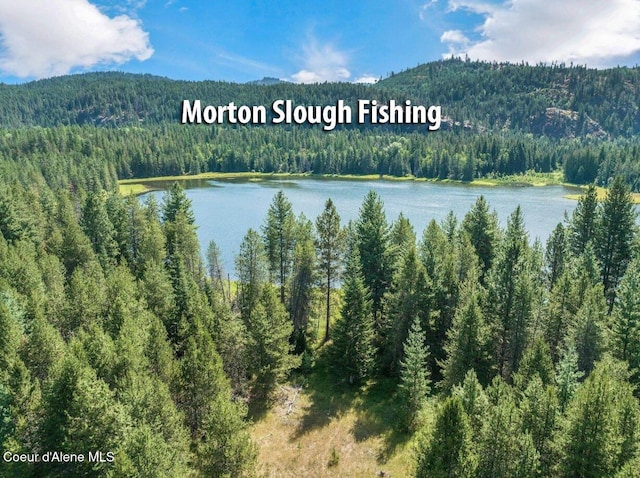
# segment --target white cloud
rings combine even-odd
[[[21,1],[0,1],[0,69],[5,73],[25,78],[32,77],[38,78],[66,74],[75,68],[88,68],[98,65],[119,65],[131,59],[147,60],[153,53],[147,33],[143,31],[139,22],[127,15],[120,15],[110,18],[86,0],[21,0]]]
[[[366,74],[361,76],[354,80],[354,83],[371,84],[377,83],[379,81],[379,77],[374,76],[372,75]]]
[[[463,36],[459,37],[451,32],[445,32],[441,38],[442,42],[449,44],[450,53],[457,55],[467,55],[473,59],[516,62],[527,61],[531,63],[560,61],[597,66],[609,66],[616,63],[616,59],[640,52],[640,2],[636,0],[557,0],[553,2],[546,0],[511,0],[497,6],[473,1],[452,0],[449,4],[450,11],[465,10],[484,15],[485,20],[478,30],[482,36],[479,41],[466,44],[459,41]]]
[[[431,7],[435,5],[438,1],[439,0],[430,0],[422,6],[419,12],[419,16],[420,20],[424,20],[425,18],[425,12]]]
[[[459,30],[448,30],[443,33],[440,38],[440,41],[444,43],[462,44],[465,45],[469,43],[469,39]]]
[[[332,45],[328,44],[321,46],[312,38],[303,48],[303,60],[304,68],[293,75],[292,80],[299,83],[316,83],[328,81],[348,81],[352,73],[348,70],[348,57],[346,53],[336,50]]]
[[[374,84],[378,82],[380,78],[373,75],[370,75],[366,74],[361,76],[354,80],[354,83],[369,84]]]

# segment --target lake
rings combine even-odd
[[[207,180],[185,181],[186,193],[192,204],[203,254],[210,240],[216,242],[221,251],[225,269],[234,277],[234,258],[241,242],[249,227],[259,231],[274,195],[282,188],[292,205],[296,215],[302,213],[313,222],[322,211],[327,198],[332,198],[344,224],[357,218],[362,201],[369,190],[375,190],[383,200],[388,221],[393,222],[401,211],[411,222],[419,238],[431,219],[443,220],[449,211],[453,211],[460,222],[480,195],[484,195],[492,210],[496,210],[502,227],[506,225],[507,219],[519,203],[523,211],[526,226],[531,241],[538,237],[544,243],[556,225],[564,220],[565,213],[571,214],[577,203],[562,196],[576,192],[575,188],[560,186],[533,187],[529,186],[480,186],[464,184],[417,182],[413,181],[356,180],[299,178],[295,179],[237,180]],[[164,193],[158,191],[147,194],[155,194],[160,201]],[[153,187],[167,187],[154,182]]]

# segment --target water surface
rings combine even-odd
[[[234,180],[185,181],[186,193],[192,203],[198,229],[199,239],[204,253],[210,240],[214,240],[220,248],[226,271],[234,276],[234,257],[238,252],[240,244],[249,227],[259,231],[264,222],[269,205],[277,191],[282,189],[292,204],[295,214],[302,213],[313,221],[322,212],[326,199],[332,198],[344,224],[357,218],[362,201],[369,190],[375,190],[383,200],[388,221],[394,221],[401,212],[409,218],[419,238],[431,219],[442,221],[450,210],[461,220],[480,195],[484,195],[491,209],[497,212],[501,226],[505,226],[508,217],[519,204],[522,209],[530,240],[540,238],[544,243],[558,222],[563,222],[565,213],[570,215],[578,202],[564,198],[564,194],[575,193],[575,189],[562,186],[531,187],[523,186],[479,186],[464,184],[449,184],[409,181],[359,180],[343,180],[300,178],[296,179]],[[159,191],[148,194],[156,194],[160,200],[163,193]]]

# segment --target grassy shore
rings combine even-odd
[[[550,173],[528,173],[520,175],[492,178],[483,178],[468,182],[446,179],[442,180],[430,178],[418,178],[414,176],[397,176],[373,174],[365,175],[342,174],[344,175],[299,173],[272,173],[250,172],[226,173],[211,172],[192,175],[161,176],[157,177],[119,180],[119,189],[122,195],[141,194],[153,190],[153,183],[158,182],[197,180],[249,180],[255,181],[275,179],[297,179],[304,178],[342,180],[363,180],[410,181],[440,183],[465,184],[484,186],[518,185],[535,186],[544,186],[554,184],[562,184],[562,173],[558,172]]]
[[[380,174],[358,175],[347,174],[341,175],[301,173],[272,173],[250,172],[225,173],[215,172],[203,173],[192,175],[181,175],[119,180],[119,190],[122,195],[138,195],[154,190],[153,183],[162,182],[197,180],[240,180],[257,181],[277,179],[281,180],[306,178],[317,179],[346,180],[350,181],[359,180],[409,181],[451,184],[467,184],[473,186],[495,187],[502,186],[531,186],[540,187],[552,185],[561,185],[583,189],[587,187],[564,182],[562,172],[556,172],[544,173],[528,172],[524,174],[476,179],[470,182],[449,179],[419,178],[410,175],[404,176],[378,175]],[[598,186],[598,198],[603,200],[606,195],[606,189]],[[582,193],[566,194],[565,198],[576,200],[580,197]],[[633,202],[640,205],[640,193],[633,193]]]
[[[597,194],[598,200],[604,200],[606,196],[606,188],[601,187],[597,187]],[[577,194],[569,194],[564,196],[565,198],[574,200],[578,200],[583,194],[579,193]],[[634,204],[640,204],[640,193],[632,193],[632,197]],[[586,191],[587,187],[585,186],[581,186],[581,190],[582,189]]]

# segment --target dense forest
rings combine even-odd
[[[70,182],[72,187],[85,187],[84,178],[102,184],[125,178],[188,174],[210,171],[310,172],[318,174],[384,174],[470,181],[476,178],[561,170],[569,183],[607,185],[614,176],[623,175],[634,191],[640,190],[639,144],[640,70],[633,68],[595,70],[577,66],[515,65],[449,60],[423,65],[392,76],[370,86],[341,83],[306,85],[283,83],[267,85],[177,81],[150,76],[115,73],[94,73],[42,80],[21,85],[0,85],[0,161],[5,175],[32,181],[44,176],[47,181]],[[200,99],[204,104],[269,105],[277,99],[289,99],[300,105],[329,105],[340,99],[353,106],[361,98],[381,101],[410,99],[415,103],[442,105],[442,130],[428,133],[425,126],[349,124],[327,133],[317,126],[291,125],[238,126],[234,125],[188,126],[179,124],[182,99]],[[87,165],[92,175],[77,174],[78,164]]]
[[[276,405],[284,385],[321,376],[329,394],[365,393],[381,382],[392,399],[384,410],[370,411],[413,450],[404,475],[420,477],[637,477],[640,464],[640,240],[630,190],[638,189],[636,69],[588,70],[582,67],[503,65],[452,60],[426,65],[390,76],[373,87],[353,85],[244,85],[176,82],[152,77],[109,73],[57,78],[16,86],[0,85],[0,336],[0,476],[15,477],[248,477],[260,475],[259,446],[251,437],[252,424]],[[482,196],[462,219],[452,215],[417,232],[405,217],[388,218],[376,192],[364,196],[357,220],[345,225],[330,197],[318,218],[299,216],[282,190],[274,196],[260,230],[247,230],[235,262],[236,281],[229,281],[216,243],[209,243],[203,259],[191,203],[178,183],[168,189],[161,202],[119,195],[117,179],[208,171],[291,171],[411,175],[462,180],[562,168],[568,180],[590,183],[573,214],[557,225],[546,244],[530,241],[518,206],[503,229]],[[207,101],[264,103],[277,96],[316,102],[401,95],[442,105],[451,122],[445,130],[427,134],[413,129],[344,128],[330,133],[311,127],[190,127],[175,122],[178,99],[184,93]],[[85,461],[42,460],[51,451],[83,455]],[[321,466],[330,473],[342,465],[335,447]],[[556,135],[555,111],[567,121],[562,134]],[[594,183],[608,185],[605,199],[599,199]]]
[[[364,198],[357,221],[344,225],[329,198],[322,214],[313,220],[295,214],[283,191],[275,195],[260,231],[248,230],[235,262],[237,282],[227,282],[215,243],[208,244],[206,262],[202,260],[189,199],[176,183],[159,204],[153,198],[144,203],[99,189],[80,197],[64,189],[52,190],[45,185],[7,188],[0,197],[0,406],[2,449],[17,454],[102,451],[115,453],[113,463],[4,463],[5,476],[252,476],[256,469],[256,446],[250,441],[245,417],[268,407],[288,377],[327,372],[337,388],[358,388],[379,379],[396,383],[393,417],[400,435],[417,436],[415,476],[632,477],[640,465],[640,419],[637,393],[640,359],[640,251],[629,187],[616,178],[602,203],[591,186],[572,216],[557,227],[546,245],[530,243],[517,207],[503,230],[482,196],[461,221],[451,214],[441,224],[432,221],[418,238],[406,217],[388,222],[381,199],[372,191]]]

